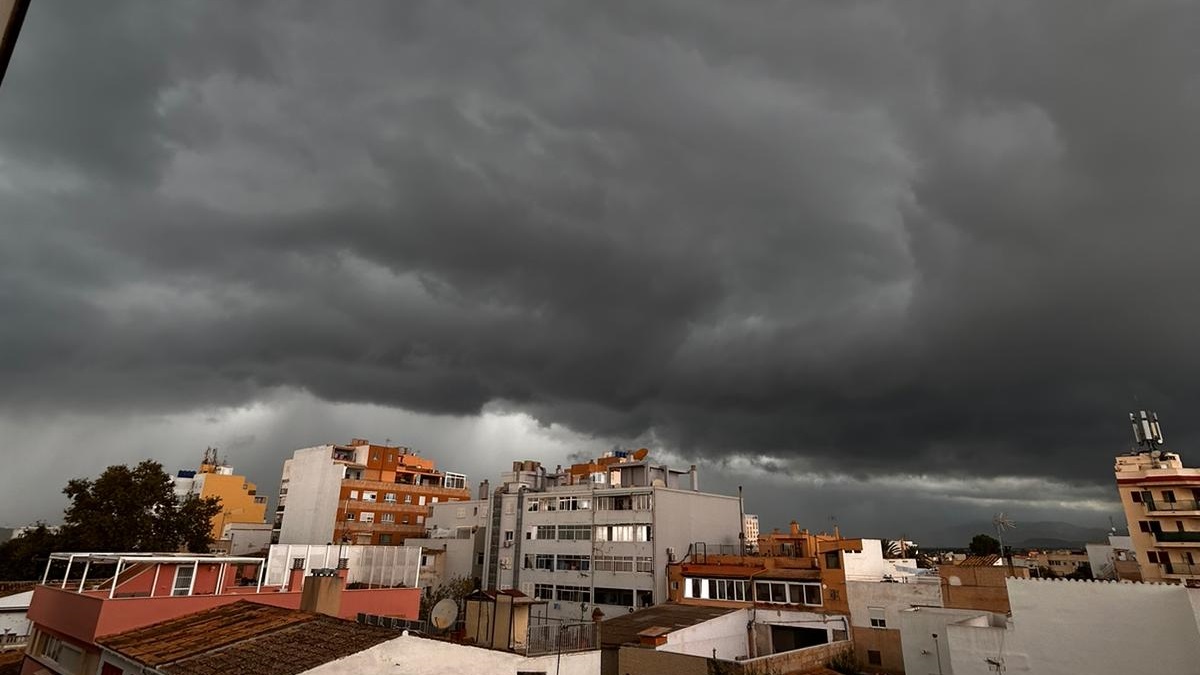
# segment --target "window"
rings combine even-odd
[[[351,490],[349,493],[349,497],[347,497],[351,500],[358,500],[359,498],[359,491],[357,490]]]
[[[597,587],[595,590],[595,604],[615,605],[624,606],[633,606],[634,602],[634,593],[632,589],[605,588]]]
[[[588,587],[574,586],[560,586],[556,587],[556,599],[560,601],[590,603],[590,591]]]
[[[1149,551],[1146,553],[1148,562],[1155,563],[1159,562],[1159,556],[1158,552],[1154,551]]]
[[[380,517],[381,522],[386,523],[395,523],[395,514],[386,512],[381,514],[381,519]]]
[[[1162,495],[1163,501],[1167,503],[1173,503],[1176,501],[1175,494],[1173,490],[1163,490]]]
[[[534,554],[534,569],[550,571],[554,570],[554,555],[550,554]]]
[[[563,571],[586,571],[590,569],[590,559],[584,555],[564,555],[557,555],[556,570]]]
[[[838,551],[833,551],[825,553],[825,567],[828,569],[841,569],[840,556]]]
[[[711,579],[689,578],[685,587],[685,597],[733,601],[747,601],[747,581],[739,579]]]
[[[424,522],[425,516],[421,515],[417,515],[416,518],[416,523],[419,524],[423,524]]]
[[[542,540],[554,540],[556,537],[556,529],[554,525],[540,525],[536,527],[536,533],[535,538]]]
[[[423,567],[428,567],[431,563],[431,557],[427,555],[422,555],[420,565]]]
[[[424,495],[419,495],[418,498],[418,505],[422,506],[426,504],[426,496]]]
[[[351,511],[347,511],[345,515],[345,519],[348,521],[353,521],[356,517],[355,512]]]
[[[389,492],[390,493],[385,493],[385,497],[384,501],[387,503],[396,503],[397,499],[396,498],[396,494]]]
[[[195,569],[191,566],[177,565],[175,569],[175,573],[172,591],[172,596],[185,596],[190,594],[191,590],[191,586]]]
[[[881,652],[877,650],[867,650],[868,664],[878,666],[882,664],[881,656]]]
[[[369,523],[373,523],[375,514],[372,512],[361,512],[359,518],[359,522]]]
[[[72,673],[78,672],[82,666],[83,654],[81,650],[70,644],[66,643],[54,636],[46,634],[44,640],[41,651],[41,655],[53,661],[66,671]]]
[[[1142,503],[1142,496],[1140,492],[1134,489],[1131,493],[1132,502],[1137,503]]]
[[[652,503],[651,498],[651,494],[647,493],[641,494],[605,496],[597,498],[596,507],[599,510],[615,510],[619,511],[630,510],[650,510]]]
[[[504,536],[504,542],[512,542],[514,539],[514,532],[511,530],[507,530],[503,532]]]
[[[364,491],[362,494],[362,500],[368,502],[376,502],[377,498],[377,493],[373,491]]]
[[[822,604],[820,583],[802,583],[775,581],[756,581],[754,587],[754,601],[761,603],[818,606]]]
[[[430,503],[436,504],[437,502],[438,504],[439,498],[435,496],[431,498]]]
[[[528,503],[526,509],[530,512],[535,512],[539,511],[540,500],[536,499],[531,499]]]
[[[704,580],[697,578],[687,579],[687,585],[685,588],[685,598],[704,598]]]
[[[596,527],[596,540],[614,542],[644,542],[652,540],[652,530],[650,525],[604,525]]]
[[[885,628],[887,627],[884,608],[880,607],[868,607],[871,628]]]
[[[568,497],[562,497],[558,498],[558,510],[568,511],[585,510],[590,508],[590,501],[587,497],[573,496]]]
[[[1151,532],[1151,529],[1149,521],[1139,521],[1138,525],[1141,532]]]
[[[533,596],[538,599],[547,600],[554,600],[554,586],[551,584],[539,584],[534,584]]]
[[[379,539],[379,543],[382,545],[390,545],[392,542],[392,534],[380,534]]]
[[[558,540],[580,540],[584,541],[589,540],[591,532],[590,526],[586,525],[563,525],[558,527],[557,536]],[[541,529],[539,526],[539,539]]]
[[[404,499],[404,503],[407,504],[412,504],[413,500],[413,496],[410,494],[405,494]]]

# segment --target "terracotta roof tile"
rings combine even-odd
[[[165,621],[142,628],[100,638],[97,644],[151,667],[180,660],[294,624],[311,621],[314,615],[246,601],[240,601],[230,604]]]
[[[999,555],[994,554],[990,555],[969,555],[964,560],[957,564],[957,566],[966,567],[981,567],[994,566],[1000,559]]]

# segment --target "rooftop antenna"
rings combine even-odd
[[[1143,452],[1148,451],[1154,453],[1158,452],[1158,448],[1164,443],[1163,437],[1156,413],[1152,411],[1140,410],[1129,413],[1130,420],[1134,435],[1135,443]]]
[[[1014,521],[1009,518],[1004,512],[999,512],[993,518],[993,524],[996,529],[1001,552],[1002,559],[1006,557],[1003,536],[1004,532],[1011,529],[1015,529],[1016,525]],[[1011,556],[1007,556],[1011,573],[1012,563]]]

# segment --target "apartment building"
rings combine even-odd
[[[244,524],[261,524],[266,523],[267,496],[257,494],[256,485],[248,481],[246,477],[235,473],[233,467],[218,459],[218,451],[214,448],[207,448],[197,471],[180,470],[173,480],[176,498],[181,500],[191,495],[202,499],[215,497],[221,501],[222,510],[212,518],[212,538],[219,544],[225,537],[229,526]]]
[[[1179,454],[1158,449],[1162,439],[1154,419],[1154,430],[1147,441],[1138,436],[1139,446],[1129,454],[1116,457],[1114,471],[1132,542],[1144,581],[1160,581],[1200,586],[1200,469],[1185,468]],[[1135,430],[1142,415],[1131,415],[1135,420]]]
[[[646,449],[633,453],[612,451],[590,461],[549,472],[537,461],[515,462],[494,491],[485,480],[478,500],[434,507],[431,521],[437,531],[456,531],[479,542],[472,550],[481,571],[481,586],[486,589],[514,589],[547,602],[544,608],[547,617],[576,620],[592,617],[596,609],[609,617],[666,601],[666,563],[682,555],[692,541],[709,541],[735,547],[743,525],[739,498],[699,492],[697,469],[677,470],[648,461]]]
[[[760,534],[760,530],[759,517],[754,514],[745,514],[743,517],[743,532],[746,552],[755,554],[758,550],[758,541]]]
[[[464,474],[438,471],[432,459],[420,456],[405,447],[373,444],[364,439],[354,439],[347,445],[331,444],[299,449],[284,463],[272,539],[273,543],[296,544],[350,543],[361,545],[401,545],[407,537],[422,537],[426,529],[425,520],[432,506],[440,502],[460,501],[470,499]]]

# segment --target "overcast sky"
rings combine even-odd
[[[524,457],[555,464],[615,447],[649,447],[672,465],[700,464],[703,488],[728,491],[747,485],[747,507],[771,527],[789,521],[866,536],[918,536],[1005,509],[1016,521],[1054,519],[1096,526],[1117,515],[1111,458],[1130,446],[1126,412],[1137,405],[1159,410],[1169,445],[1189,460],[1200,396],[1197,294],[1200,242],[1200,7],[1191,1],[797,2],[354,2],[38,2],[31,8],[0,96],[0,384],[0,523],[60,519],[66,480],[151,456],[171,469],[192,468],[211,444],[273,496],[282,460],[298,447],[363,437],[409,445],[477,481]]]

